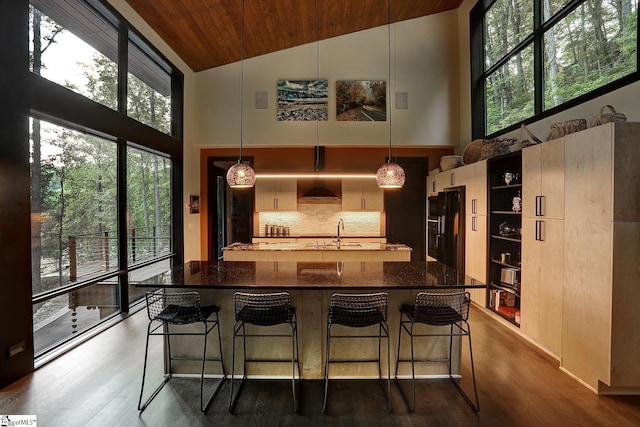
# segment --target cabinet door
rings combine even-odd
[[[541,148],[541,194],[542,198],[540,201],[541,211],[541,215],[547,218],[564,219],[564,138],[562,138],[540,144]]]
[[[541,343],[557,355],[561,355],[562,345],[562,326],[563,322],[562,311],[563,288],[564,278],[564,221],[556,219],[545,219],[542,224],[540,232],[542,238],[540,256],[541,267],[540,276],[539,338]]]
[[[523,186],[522,197],[524,217],[538,217],[564,219],[564,137],[554,140],[528,147],[523,150],[522,161],[522,178]]]
[[[478,215],[487,215],[487,161],[485,160],[465,166],[467,168],[465,179],[465,210],[467,214]]]
[[[522,150],[522,213],[523,217],[532,218],[538,216],[539,197],[541,196],[541,191],[542,147],[545,143],[528,147]]]
[[[261,180],[257,180],[255,186],[255,211],[297,211],[297,183],[295,179],[280,180],[276,179],[265,179]]]
[[[539,225],[542,220],[533,218],[523,218],[522,222],[521,273],[521,331],[538,342],[540,339],[540,294],[541,272],[541,263],[540,259],[541,251],[541,246],[538,236]]]
[[[475,171],[474,188],[476,201],[475,204],[476,213],[483,216],[487,216],[487,165],[488,163],[486,159],[475,163]]]
[[[487,234],[486,236],[487,224],[487,220],[486,216],[465,215],[465,274],[483,283],[486,283],[486,267],[487,263],[486,250]],[[486,289],[469,289],[473,301],[484,307],[486,303]]]
[[[384,203],[383,190],[378,187],[375,180],[369,179],[346,179],[342,181],[342,209],[346,211],[383,211]]]

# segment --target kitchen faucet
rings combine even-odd
[[[341,239],[340,234],[340,227],[342,224],[342,228],[344,231],[344,222],[342,218],[340,218],[337,224],[337,237],[336,239],[337,249],[340,249],[340,243]]]

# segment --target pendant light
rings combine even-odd
[[[241,69],[240,96],[240,145],[239,158],[237,163],[228,169],[226,176],[226,180],[231,188],[249,188],[254,186],[256,179],[255,172],[250,165],[242,162],[243,125],[243,109],[244,87],[244,65],[243,61],[244,49],[244,21],[245,7],[244,0],[242,0],[242,7],[241,41],[240,65]]]
[[[405,179],[405,172],[401,166],[392,162],[391,151],[392,128],[391,127],[391,99],[389,95],[388,97],[389,135],[389,156],[386,163],[379,168],[376,174],[376,181],[379,188],[400,188],[404,185]],[[388,85],[387,83],[388,94],[390,94],[391,68],[391,0],[389,0],[388,3]]]

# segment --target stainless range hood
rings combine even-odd
[[[324,180],[316,179],[314,182],[313,187],[304,192],[300,197],[301,200],[305,201],[340,200],[339,196],[328,188]],[[314,169],[316,173],[324,172],[325,147],[316,146],[314,158]]]

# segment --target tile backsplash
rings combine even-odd
[[[255,236],[264,236],[265,225],[272,224],[289,227],[290,236],[316,236],[321,235],[336,236],[338,219],[342,218],[344,222],[344,230],[340,230],[342,236],[381,236],[381,212],[360,212],[342,211],[340,204],[298,204],[297,212],[259,212],[259,228]]]

